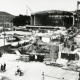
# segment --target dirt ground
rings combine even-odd
[[[15,60],[19,58],[20,57],[15,54],[4,54],[0,59],[0,65],[4,63],[5,61],[6,65],[6,72],[1,72],[0,70],[0,80],[72,80],[77,80],[78,78],[79,73],[77,72],[66,70],[60,69],[62,68],[52,66],[48,66],[41,62],[26,62]],[[24,74],[23,76],[15,75],[15,71],[17,70],[17,67],[18,65]],[[44,71],[44,79],[43,78],[42,74]],[[6,79],[5,78],[3,79],[1,78],[6,77]]]

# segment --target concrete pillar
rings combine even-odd
[[[63,44],[61,44],[60,43],[59,48],[58,58],[61,59],[61,53],[63,48]]]
[[[35,14],[34,17],[34,25],[36,25],[35,22]]]
[[[58,58],[61,59],[61,52],[59,50],[59,53]]]
[[[30,21],[30,25],[34,25],[35,24],[34,19],[35,21],[34,16],[36,15],[31,15]]]
[[[32,15],[30,18],[30,25],[32,25]]]
[[[74,13],[73,16],[73,27],[75,22],[74,20],[75,18],[74,17]]]

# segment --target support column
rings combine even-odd
[[[75,17],[74,19],[74,13],[73,16],[73,27],[74,25],[75,20],[74,22]]]
[[[59,51],[58,58],[61,59],[61,54],[63,46],[63,44],[60,44],[59,47]]]
[[[30,25],[34,25],[34,15],[31,15],[30,20]]]
[[[32,15],[30,18],[30,25],[32,25]]]
[[[35,24],[35,14],[34,16],[34,26]]]

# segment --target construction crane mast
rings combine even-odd
[[[27,5],[26,4],[27,10],[26,11],[26,15],[28,15],[28,9],[32,14],[33,12],[29,6]]]

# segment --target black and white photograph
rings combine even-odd
[[[80,0],[0,0],[0,80],[80,80]]]

